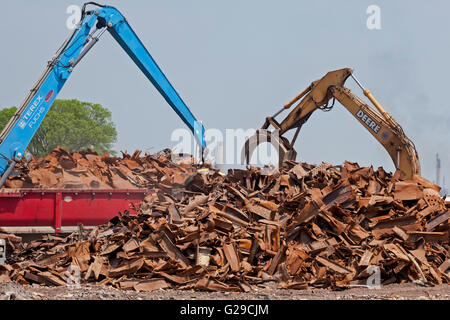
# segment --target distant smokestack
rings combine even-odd
[[[440,185],[441,169],[441,162],[438,154],[436,154],[436,184],[440,186],[441,184]]]

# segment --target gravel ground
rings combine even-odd
[[[319,300],[323,299],[334,300],[407,300],[411,299],[426,300],[450,300],[450,285],[445,285],[430,287],[421,286],[413,283],[401,284],[392,284],[383,286],[379,289],[353,288],[342,291],[333,291],[326,289],[292,290],[276,289],[276,284],[268,284],[264,287],[259,287],[248,293],[204,292],[187,291],[170,289],[147,292],[124,291],[107,286],[89,285],[82,285],[80,289],[64,287],[45,287],[37,285],[29,285],[25,286],[15,283],[0,283],[0,300],[118,300]]]

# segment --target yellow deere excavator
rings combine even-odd
[[[251,137],[246,141],[242,154],[242,160],[248,164],[256,147],[263,142],[269,142],[279,150],[279,160],[280,166],[284,160],[295,160],[296,156],[294,145],[302,126],[317,109],[328,111],[332,108],[336,99],[380,142],[389,154],[395,165],[396,169],[400,170],[404,179],[410,179],[415,175],[420,175],[420,167],[418,155],[415,147],[411,140],[407,137],[399,124],[389,115],[368,90],[364,88],[352,73],[353,69],[347,68],[328,72],[323,78],[314,82],[287,104],[272,117],[267,117],[263,126]],[[344,84],[348,77],[353,78],[366,96],[376,108],[376,111],[351,92]],[[280,122],[274,119],[280,114],[294,106],[293,110]],[[290,142],[283,134],[292,129],[296,129],[294,136]],[[275,129],[272,131],[267,130],[271,124]],[[331,106],[329,100],[333,100]]]

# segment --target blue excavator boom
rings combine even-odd
[[[105,31],[109,32],[145,75],[192,132],[200,147],[202,156],[206,146],[204,138],[204,127],[194,116],[159,67],[122,14],[115,7],[100,5],[93,2],[89,2],[83,5],[81,21],[78,26],[63,44],[48,64],[44,72],[0,135],[0,187],[2,186],[18,161],[23,157],[25,151],[60,91],[78,63],[98,41]],[[96,5],[95,9],[88,11],[86,9],[88,5]]]

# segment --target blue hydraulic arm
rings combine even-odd
[[[126,52],[193,133],[200,147],[202,156],[206,146],[204,138],[204,126],[199,123],[163,73],[147,50],[121,13],[113,7],[100,5],[90,1],[84,5],[82,11],[82,18],[79,25],[64,43],[49,63],[46,69],[15,114],[0,135],[0,187],[2,186],[13,169],[16,162],[20,160],[59,92],[78,63],[95,44],[103,33],[107,30]],[[96,10],[86,11],[86,7],[91,4],[96,5]]]

